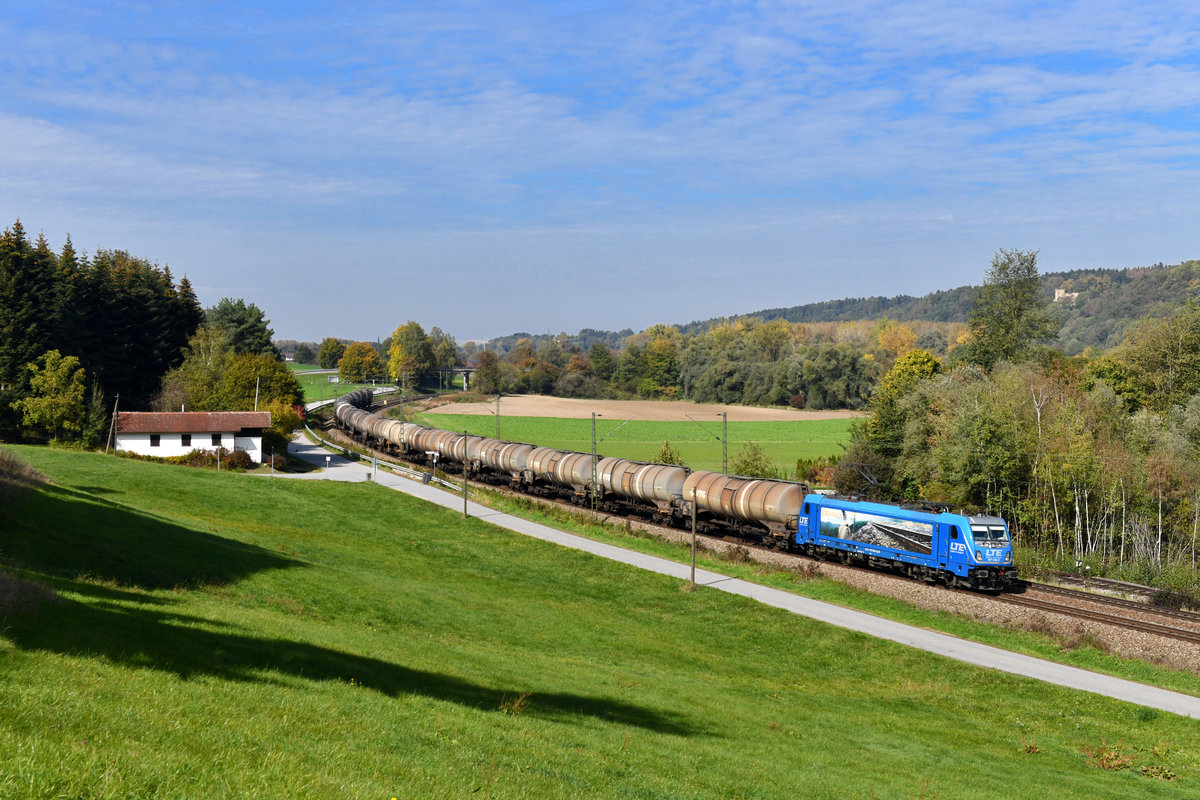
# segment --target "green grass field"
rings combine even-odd
[[[336,377],[336,375],[324,374],[297,374],[295,376],[300,385],[304,395],[305,402],[331,399],[359,388],[378,388],[370,383],[334,383],[329,381],[329,377]]]
[[[6,617],[0,638],[0,794],[4,797],[322,798],[579,797],[1177,798],[1200,793],[1200,733],[1195,722],[954,662],[793,616],[711,590],[681,591],[681,583],[510,534],[369,484],[271,480],[35,448],[13,448],[56,483],[7,498],[0,507],[0,559],[58,592],[59,600]],[[31,592],[4,593],[9,607]]]
[[[668,441],[691,469],[720,470],[722,465],[721,422],[705,422],[703,428],[689,421],[622,421],[597,419],[597,451],[603,455],[647,461],[654,459],[664,441]],[[839,455],[843,444],[849,444],[850,419],[766,422],[762,421],[732,422],[728,424],[728,455],[730,462],[743,444],[751,440],[763,446],[779,469],[789,476],[795,472],[797,459]],[[500,417],[501,438],[580,452],[591,452],[591,420],[542,417]],[[425,423],[436,427],[492,437],[496,435],[496,417],[432,413],[421,415]]]

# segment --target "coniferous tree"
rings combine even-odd
[[[263,311],[253,303],[247,303],[241,299],[223,298],[218,304],[205,312],[205,325],[223,330],[235,354],[252,353],[266,355],[282,360],[282,355],[272,342],[273,331],[270,327]]]
[[[28,393],[30,376],[25,366],[49,349],[55,319],[54,278],[56,263],[52,253],[36,251],[28,242],[19,219],[0,236],[0,437],[16,437],[20,418],[12,404]]]

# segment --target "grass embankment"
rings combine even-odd
[[[1179,797],[1200,792],[1200,732],[1193,721],[969,666],[792,616],[711,590],[682,592],[678,582],[507,533],[368,484],[276,480],[206,472],[43,449],[17,450],[55,484],[18,491],[0,507],[0,549],[4,562],[57,591],[61,599],[6,619],[0,654],[0,796],[269,797],[917,797]],[[1169,783],[1143,775],[1141,767],[1178,777]]]
[[[721,422],[706,421],[703,429],[690,421],[597,420],[598,452],[603,455],[653,462],[664,441],[668,441],[690,468],[702,470],[720,470],[722,466]],[[797,460],[841,454],[848,440],[852,419],[728,422],[728,457],[731,461],[745,442],[753,441],[763,446],[777,468],[790,477],[795,472]],[[591,452],[591,420],[542,417],[502,417],[500,427],[502,439],[582,452]],[[433,413],[419,415],[424,424],[491,437],[497,436],[495,417]]]

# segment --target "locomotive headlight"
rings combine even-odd
[[[977,550],[975,552],[975,556],[977,561],[983,561],[983,558],[981,554],[981,551]]]

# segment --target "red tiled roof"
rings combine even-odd
[[[122,412],[118,413],[117,433],[211,433],[236,432],[245,429],[262,429],[271,426],[270,412],[249,412],[173,412],[165,413],[143,412]]]

